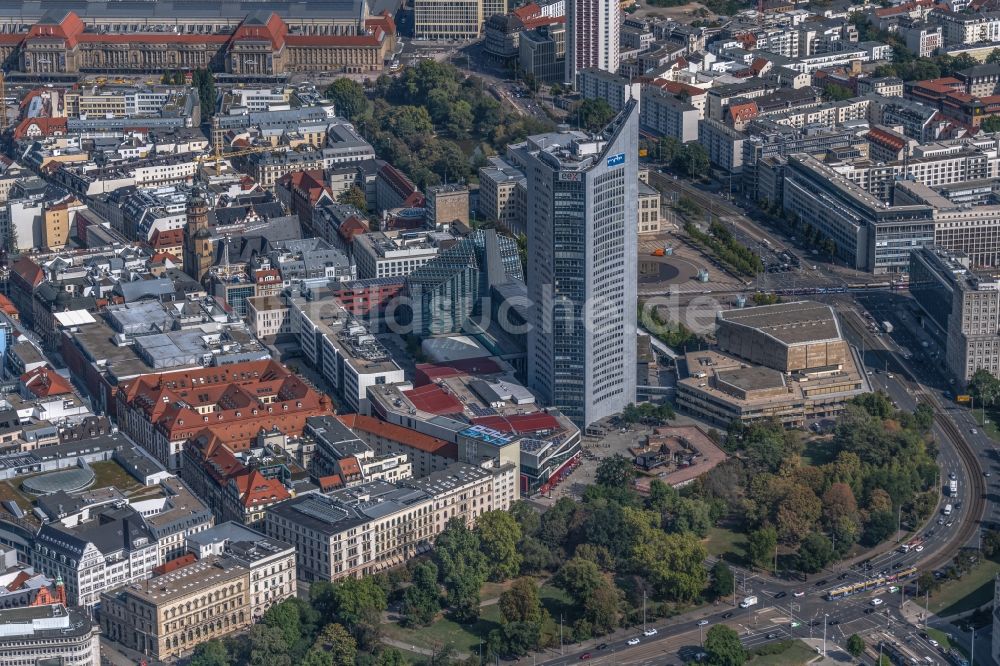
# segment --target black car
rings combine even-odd
[[[896,570],[902,567],[903,565],[903,563],[902,562],[898,562],[892,565],[893,570]]]
[[[873,608],[866,608],[864,612],[865,615],[869,615],[875,612],[875,609]]]
[[[597,646],[597,650],[605,650],[609,647],[607,643],[601,643],[601,644]]]
[[[733,616],[733,612],[726,612],[721,615],[721,619],[728,619],[732,617]]]
[[[839,620],[835,618],[827,621],[830,626],[835,626],[839,624]]]
[[[779,599],[783,598],[788,595],[785,591],[781,591],[777,593],[774,596],[775,599]]]
[[[849,576],[849,574],[845,572],[839,576],[838,575],[838,580],[844,580],[848,578]]]
[[[820,625],[820,621],[818,620],[813,620],[808,623],[809,628],[810,627],[816,627]]]
[[[773,639],[777,638],[777,634],[773,633],[769,633],[771,634],[767,634],[766,638],[769,640],[773,640]]]
[[[816,588],[817,587],[821,587],[825,585],[829,582],[827,579],[823,579],[815,583]]]

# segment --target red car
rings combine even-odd
[[[583,654],[578,658],[581,660],[586,660],[590,659],[592,655],[588,652]]]

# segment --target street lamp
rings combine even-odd
[[[826,657],[827,655],[826,643],[827,623],[828,614],[824,613],[823,637],[823,656]]]

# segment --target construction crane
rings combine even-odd
[[[213,163],[215,176],[220,174],[221,162],[225,159],[248,156],[253,154],[269,152],[277,152],[278,148],[271,146],[259,146],[233,151],[223,153],[220,146],[216,145],[212,153],[207,155],[200,155],[195,157],[194,161],[199,164],[209,162]]]

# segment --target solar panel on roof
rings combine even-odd
[[[349,514],[346,510],[318,498],[308,497],[300,503],[295,505],[294,508],[301,513],[326,523],[333,524],[347,518]]]

